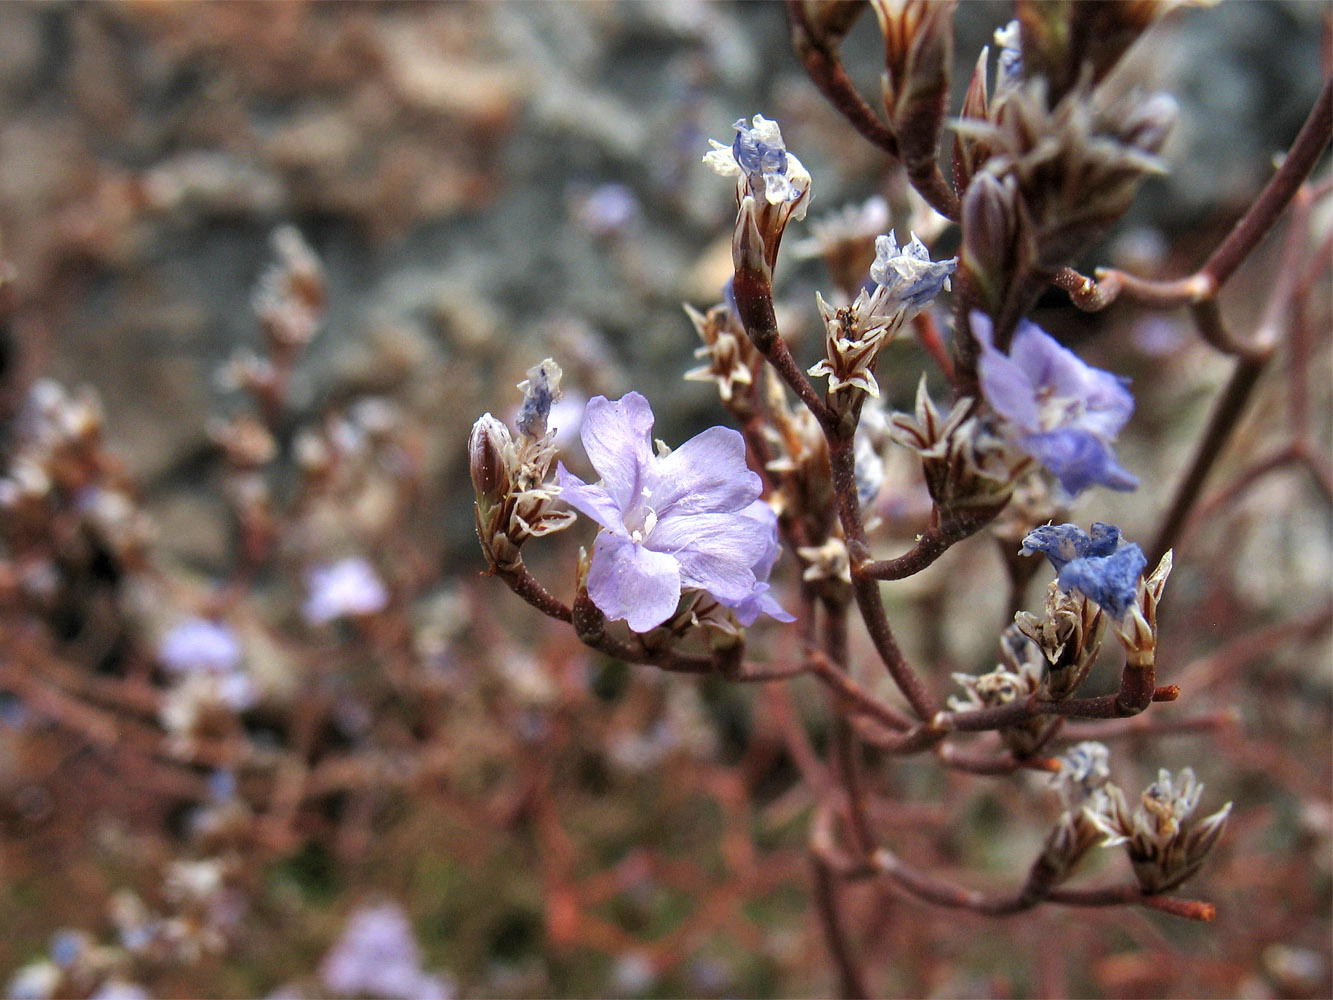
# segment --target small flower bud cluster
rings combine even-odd
[[[104,446],[102,404],[89,388],[71,394],[53,380],[35,381],[15,420],[12,446],[0,485],[0,541],[13,564],[9,574],[23,597],[39,608],[50,609],[60,602],[67,588],[80,586],[77,579],[93,572],[91,568],[99,559],[109,559],[118,572],[143,568],[156,531],[139,506],[119,463]],[[92,575],[107,579],[105,570]]]
[[[980,675],[954,673],[953,680],[964,688],[965,697],[951,696],[947,704],[952,711],[968,711],[998,707],[1026,700],[1038,692],[1042,681],[1044,663],[1042,653],[1033,642],[1011,625],[1002,634],[1000,640],[1002,662],[991,672]],[[1055,716],[1034,716],[1016,725],[1000,730],[1001,737],[1014,756],[1021,759],[1032,756],[1049,740],[1060,720]]]
[[[326,292],[323,270],[319,260],[296,228],[283,225],[272,235],[272,244],[278,259],[262,277],[253,298],[253,307],[271,352],[279,356],[290,355],[310,342],[317,330],[326,305]]]
[[[828,377],[828,393],[831,402],[844,389],[856,389],[878,399],[879,388],[873,372],[880,351],[907,323],[930,305],[941,291],[949,287],[949,276],[957,265],[957,258],[933,262],[925,245],[914,235],[906,245],[899,247],[894,232],[876,239],[876,258],[870,270],[874,291],[861,290],[849,306],[834,309],[817,293],[817,304],[825,325],[826,357],[808,370],[811,377]]]
[[[1108,802],[1107,786],[1110,778],[1108,750],[1103,744],[1083,741],[1057,759],[1060,769],[1050,780],[1065,808],[1048,835],[1035,868],[1043,885],[1054,886],[1066,880],[1090,849],[1106,838],[1098,818]]]
[[[1165,768],[1145,791],[1131,815],[1123,791],[1110,780],[1109,753],[1103,744],[1084,741],[1058,758],[1060,769],[1051,780],[1065,808],[1048,837],[1039,865],[1051,886],[1066,878],[1091,846],[1098,842],[1107,847],[1124,844],[1142,890],[1154,894],[1177,887],[1197,870],[1222,833],[1232,804],[1197,822],[1192,817],[1204,790],[1189,767],[1173,777]]]
[[[919,454],[928,491],[943,519],[978,517],[985,520],[1005,507],[1013,489],[1020,467],[1010,464],[1010,455],[1000,439],[990,432],[986,424],[974,415],[975,401],[966,397],[958,401],[948,414],[942,414],[931,399],[924,374],[918,385],[914,415],[895,413],[891,419],[893,440]]]
[[[1104,846],[1124,844],[1140,886],[1148,893],[1164,892],[1178,886],[1196,872],[1221,835],[1230,814],[1231,803],[1205,818],[1195,819],[1193,815],[1200,801],[1204,786],[1198,782],[1192,768],[1186,767],[1174,776],[1164,768],[1159,771],[1158,778],[1145,789],[1132,813],[1120,788],[1108,783],[1105,796],[1092,818],[1105,835]]]
[[[529,371],[529,377],[518,386],[524,393],[516,438],[504,424],[487,413],[474,424],[469,441],[469,466],[476,496],[476,523],[482,546],[492,566],[509,571],[521,564],[520,547],[530,538],[549,534],[569,526],[577,517],[572,511],[556,509],[555,502],[560,487],[548,481],[556,456],[553,431],[545,427],[553,403],[560,398],[561,369],[553,360],[547,359]]]

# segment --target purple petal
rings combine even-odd
[[[656,491],[650,502],[660,518],[739,511],[758,497],[762,489],[760,477],[746,466],[746,451],[743,437],[736,430],[718,426],[703,431],[658,462]]]
[[[1116,490],[1126,491],[1136,489],[1139,480],[1118,464],[1109,446],[1099,438],[1085,431],[1069,428],[1041,434],[1026,435],[1021,441],[1022,447],[1058,478],[1063,489],[1073,497],[1092,485],[1100,484]]]
[[[653,460],[651,434],[654,418],[649,402],[637,392],[630,392],[614,403],[602,395],[591,399],[586,408],[581,433],[585,450],[592,464],[602,478],[604,487],[619,510],[624,511],[634,503],[639,492],[644,470],[652,468]]]
[[[766,527],[757,521],[730,513],[715,513],[665,519],[654,527],[647,544],[654,550],[669,553],[679,563],[682,584],[706,590],[724,602],[740,601],[750,594],[756,581],[752,568],[767,552],[769,534]]]
[[[561,462],[557,464],[557,481],[561,491],[560,498],[610,531],[620,534],[626,533],[621,510],[603,486],[585,483],[565,468]]]
[[[764,500],[756,500],[741,512],[743,517],[757,522],[763,526],[767,536],[767,542],[764,551],[756,561],[752,568],[757,580],[767,580],[777,559],[781,552],[781,547],[778,536],[777,517],[772,508]]]
[[[634,632],[646,632],[668,619],[676,611],[681,592],[681,573],[676,559],[666,553],[653,551],[615,534],[603,532],[597,538],[587,580],[588,594],[595,605],[611,620],[624,619]]]
[[[1123,427],[1133,412],[1134,401],[1123,380],[1109,372],[1089,366],[1034,324],[1026,320],[1020,322],[1010,355],[1013,362],[1026,373],[1033,383],[1052,397],[1082,401],[1084,405],[1077,422],[1081,428],[1106,439],[1113,438]]]
[[[1036,383],[1025,368],[998,351],[993,345],[991,320],[981,312],[973,311],[970,315],[971,329],[982,350],[978,363],[981,386],[986,399],[995,411],[1022,430],[1031,431],[1039,427],[1039,412],[1035,396]]]
[[[1121,619],[1137,596],[1137,583],[1148,563],[1146,557],[1137,543],[1128,543],[1107,557],[1076,559],[1065,565],[1059,574],[1059,586],[1065,591],[1078,590],[1088,598],[1097,602],[1114,618]]]
[[[731,607],[739,624],[745,627],[751,626],[762,613],[782,622],[791,622],[797,619],[785,610],[770,593],[770,584],[760,582],[756,584],[754,589],[748,597]],[[722,601],[724,605],[728,602]]]

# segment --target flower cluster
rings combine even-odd
[[[1221,836],[1232,806],[1229,802],[1218,811],[1202,819],[1195,819],[1193,815],[1201,799],[1204,786],[1198,782],[1192,768],[1186,767],[1175,776],[1165,769],[1159,771],[1158,778],[1143,791],[1132,813],[1120,788],[1108,783],[1102,806],[1094,815],[1094,820],[1105,835],[1105,846],[1124,844],[1139,882],[1146,893],[1164,892],[1179,885],[1197,871],[1206,856]]]

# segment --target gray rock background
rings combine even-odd
[[[726,275],[731,189],[698,163],[708,137],[727,138],[733,119],[760,111],[776,119],[815,177],[814,217],[882,188],[885,164],[823,105],[790,52],[780,3],[683,3],[473,4],[7,4],[0,8],[0,244],[16,275],[5,362],[6,411],[36,374],[97,386],[107,406],[112,437],[140,478],[169,548],[205,567],[225,562],[227,541],[206,485],[217,463],[204,431],[210,416],[239,404],[212,376],[238,348],[259,342],[248,297],[271,257],[267,237],[277,224],[295,223],[325,261],[331,297],[326,326],[304,359],[295,420],[362,393],[390,394],[430,431],[430,481],[439,492],[437,530],[449,566],[472,567],[465,431],[483,410],[505,411],[525,368],[554,352],[584,394],[640,389],[658,401],[662,436],[676,439],[718,416],[707,387],[679,382],[695,343],[679,303],[710,303]],[[1124,230],[1196,263],[1267,177],[1269,155],[1291,141],[1318,88],[1319,3],[1240,3],[1179,12],[1136,52],[1133,72],[1182,101],[1181,127],[1168,151],[1173,174],[1147,186]],[[961,4],[956,85],[961,93],[978,48],[1008,16],[1005,3]],[[867,94],[876,92],[878,38],[868,14],[848,41],[847,58]],[[790,299],[806,313],[819,273],[786,263]]]

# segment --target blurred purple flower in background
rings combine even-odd
[[[389,603],[387,590],[372,566],[364,558],[350,557],[333,564],[312,568],[306,576],[308,596],[302,608],[303,617],[312,625],[321,625],[345,616],[372,614],[381,610]]]
[[[1076,590],[1100,605],[1115,619],[1122,619],[1130,606],[1136,602],[1138,581],[1147,565],[1146,557],[1138,545],[1124,540],[1118,527],[1101,522],[1092,524],[1090,535],[1073,524],[1047,525],[1037,528],[1024,539],[1021,551],[1025,554],[1040,552],[1046,555],[1058,573],[1058,587],[1067,592]]]
[[[390,902],[356,910],[349,918],[341,938],[325,957],[320,969],[320,975],[325,987],[347,996],[364,995],[402,1000],[445,1000],[455,994],[452,985],[441,977],[427,974],[422,968],[422,957],[408,918],[399,906]]]
[[[633,391],[614,403],[601,395],[588,402],[582,429],[583,446],[603,482],[589,486],[560,465],[558,475],[562,498],[603,527],[596,542],[587,581],[589,597],[609,619],[625,619],[632,630],[642,633],[661,624],[676,611],[683,586],[703,589],[727,607],[739,607],[754,599],[763,604],[755,569],[772,565],[773,521],[748,510],[761,494],[761,479],[746,466],[744,440],[735,429],[711,427],[668,454],[654,455],[651,436],[654,417],[647,399]]]
[[[227,625],[201,618],[189,618],[169,630],[163,637],[158,648],[159,661],[172,673],[185,674],[197,672],[221,675],[231,673],[239,666],[242,653],[240,644],[233,630]]]
[[[1122,378],[1087,365],[1030,321],[1020,321],[1008,357],[994,347],[992,323],[986,315],[974,310],[970,316],[972,330],[981,348],[979,371],[982,390],[991,407],[1015,428],[1017,445],[1053,473],[1071,496],[1097,483],[1118,490],[1135,490],[1138,480],[1117,462],[1110,444],[1132,414],[1135,403]]]

